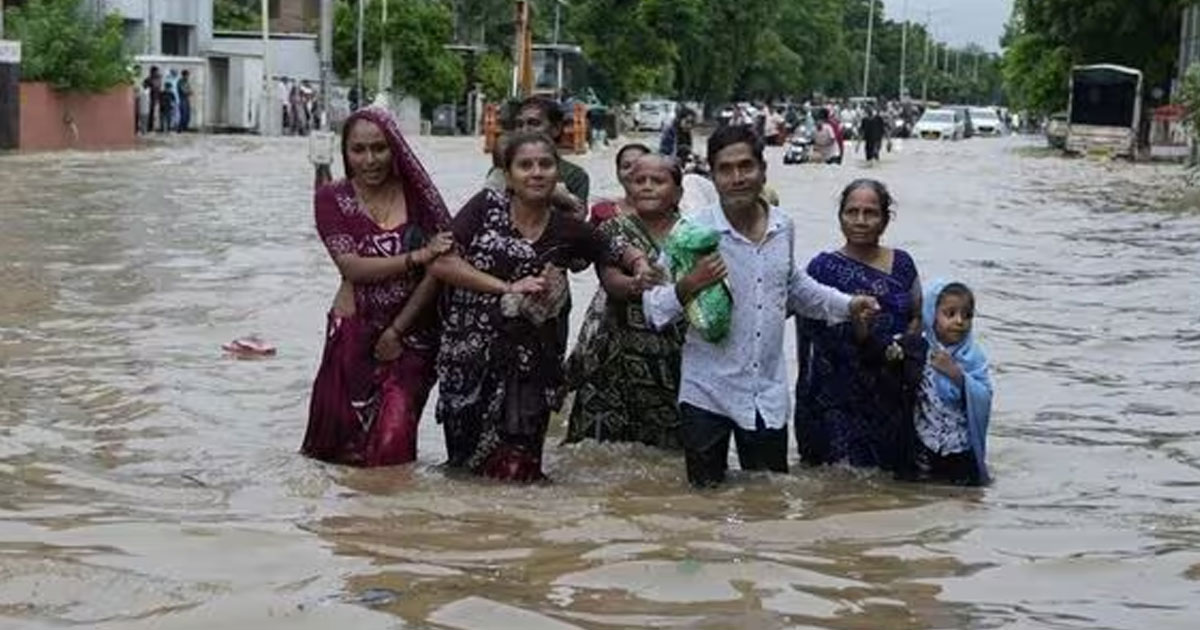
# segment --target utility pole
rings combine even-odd
[[[320,9],[320,78],[321,82],[319,130],[310,134],[310,160],[315,168],[314,189],[332,181],[332,164],[334,157],[336,139],[331,130],[332,118],[329,110],[331,102],[332,76],[333,0],[321,0]]]
[[[930,28],[931,17],[927,10],[927,18],[925,26],[925,43],[924,58],[922,66],[922,103],[927,102],[928,98],[928,91],[929,69],[930,71],[929,60],[930,46],[932,38]]]
[[[263,85],[261,99],[262,103],[259,124],[259,135],[273,135],[276,106],[276,101],[275,97],[276,91],[273,87],[269,29],[269,5],[268,0],[261,0],[261,23],[263,52],[262,56],[263,70]]]
[[[862,93],[864,97],[868,96],[870,69],[873,39],[873,29],[875,0],[869,0],[869,18],[866,44]]]
[[[382,39],[378,86],[379,90],[377,97],[386,107],[391,108],[391,91],[393,79],[393,72],[391,47],[387,35],[388,9],[389,0],[385,0],[382,4],[382,24],[381,31],[383,35]]]
[[[365,10],[366,0],[357,0],[358,6],[356,33],[356,84],[357,102],[360,108],[364,105],[365,97],[363,86],[363,57]]]
[[[321,110],[324,118],[322,130],[330,130],[330,117],[329,113],[330,97],[332,86],[332,45],[333,23],[333,0],[321,0],[320,27],[320,69],[321,91]]]
[[[904,0],[903,10],[904,20],[902,35],[901,64],[899,96],[901,100],[907,100],[906,74],[907,66],[907,49],[908,29],[909,25],[908,20],[908,0]]]

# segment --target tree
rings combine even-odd
[[[254,0],[214,0],[213,7],[213,17],[214,29],[218,30],[239,31],[254,31],[261,30],[261,13],[260,4]]]
[[[1015,0],[1013,16],[1005,37],[1004,79],[1015,105],[1023,109],[1044,114],[1065,106],[1070,67],[1077,64],[1112,63],[1137,68],[1144,73],[1147,86],[1168,88],[1178,48],[1182,10],[1194,0],[1141,0],[1134,2],[1119,0]]]
[[[492,52],[488,52],[477,57],[474,74],[482,86],[483,91],[487,99],[494,102],[502,101],[508,96],[510,88],[511,62],[502,55]]]
[[[122,18],[116,14],[99,15],[82,7],[83,0],[31,0],[23,6],[6,10],[6,21],[10,32],[23,43],[22,76],[25,80],[46,82],[63,91],[101,92],[133,80],[130,55],[125,49]]]
[[[573,0],[564,10],[563,40],[582,45],[590,83],[603,99],[627,101],[652,93],[708,103],[755,98],[858,95],[861,87],[870,2],[876,3],[869,92],[879,97],[899,96],[901,43],[905,24],[886,19],[882,0],[663,0]],[[445,0],[453,9],[456,42],[482,44],[508,58],[514,42],[512,0]],[[929,74],[934,93],[970,95],[970,100],[995,101],[999,73],[993,58],[977,54],[980,64],[978,76],[973,63],[955,76]],[[907,68],[910,92],[916,94],[921,78],[927,34],[922,26],[910,23]],[[555,0],[531,0],[535,41],[547,41],[553,27]]]
[[[364,26],[364,65],[366,69],[377,68],[380,61],[381,45],[385,37],[391,42],[394,63],[393,84],[397,91],[414,96],[427,105],[458,101],[465,89],[465,77],[462,59],[444,46],[451,41],[454,28],[453,17],[447,5],[423,0],[387,0],[389,17],[386,27],[381,21],[382,0],[370,0],[364,9],[366,20]],[[357,71],[356,63],[357,47],[356,39],[357,5],[350,2],[338,2],[334,18],[333,59],[335,72],[342,78],[354,79]],[[364,84],[373,84],[376,73],[365,70]]]
[[[570,20],[571,32],[581,46],[588,63],[593,86],[602,97],[618,101],[627,101],[647,92],[662,92],[669,88],[670,66],[674,52],[667,42],[656,34],[651,27],[646,9],[651,7],[635,0],[585,0],[575,6]]]

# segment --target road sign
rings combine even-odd
[[[21,43],[18,41],[0,40],[0,63],[13,64],[19,64],[21,60]]]

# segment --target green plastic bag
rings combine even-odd
[[[697,331],[703,339],[711,343],[719,343],[729,334],[732,321],[732,294],[723,280],[700,291],[684,306],[689,325]],[[668,256],[670,268],[675,281],[691,272],[699,259],[717,250],[720,238],[720,232],[682,218],[667,238],[664,248]]]

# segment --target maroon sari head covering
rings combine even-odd
[[[353,178],[354,174],[348,158],[348,143],[349,133],[354,124],[360,120],[365,120],[376,124],[384,135],[389,145],[392,158],[392,175],[402,182],[411,219],[431,232],[440,232],[449,228],[450,217],[446,204],[427,172],[403,136],[393,115],[383,107],[369,106],[355,111],[345,121],[342,134],[342,151],[344,168],[347,180]]]

